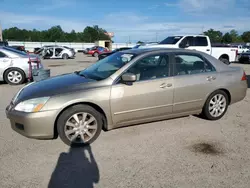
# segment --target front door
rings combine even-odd
[[[198,110],[202,108],[208,95],[209,94],[216,89],[216,79],[217,73],[214,67],[206,60],[198,54],[188,53],[175,53],[174,80],[174,84],[175,88],[174,93],[174,98],[173,113],[181,113],[189,111],[194,111]]]
[[[122,81],[118,81],[118,83],[113,85],[111,91],[111,109],[113,121],[114,124],[119,124],[139,121],[142,120],[149,120],[156,117],[161,116],[167,115],[172,113],[173,95],[173,77],[170,75],[169,58],[167,54],[157,54],[155,55],[151,55],[143,58],[134,63],[126,72],[133,73],[137,75],[137,81],[129,85],[122,83]]]

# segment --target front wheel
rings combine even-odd
[[[94,57],[98,57],[98,53],[96,51],[93,55]]]
[[[70,145],[79,146],[84,146],[90,144],[96,140],[100,134],[100,133],[102,129],[102,115],[92,107],[85,105],[78,105],[71,107],[64,111],[60,116],[57,123],[57,128],[59,136],[64,143],[70,146]]]
[[[203,108],[203,112],[202,112],[206,119],[211,120],[218,120],[222,118],[226,112],[229,104],[229,100],[228,96],[224,91],[220,90],[213,92],[208,98]]]

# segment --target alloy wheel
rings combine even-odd
[[[89,113],[83,112],[79,113],[77,113],[71,116],[67,121],[65,125],[64,130],[66,136],[71,142],[78,143],[85,143],[89,141],[90,139],[94,137],[97,131],[97,121],[95,117]]]
[[[226,109],[227,103],[227,101],[224,95],[220,94],[217,94],[213,97],[212,97],[209,103],[209,112],[212,117],[218,117],[222,115]]]

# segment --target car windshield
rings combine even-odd
[[[18,50],[8,47],[6,47],[2,48],[8,51],[10,51],[16,54],[21,55],[27,55],[27,53],[23,51]]]
[[[129,62],[135,57],[135,54],[134,54],[118,52],[116,53],[98,61],[98,62],[89,67],[85,69],[79,73],[78,74],[87,78],[95,80],[102,80],[107,78],[113,74]]]
[[[168,37],[159,43],[160,44],[175,44],[183,37],[181,36],[171,36],[173,37]]]
[[[98,48],[97,46],[93,46],[95,47],[91,47],[90,50],[94,50]]]

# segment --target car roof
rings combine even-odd
[[[133,49],[130,49],[123,52],[130,53],[132,53],[138,55],[150,52],[161,52],[159,53],[164,52],[188,52],[199,53],[199,51],[193,50],[182,49],[176,48],[135,48],[137,49],[131,48]]]

